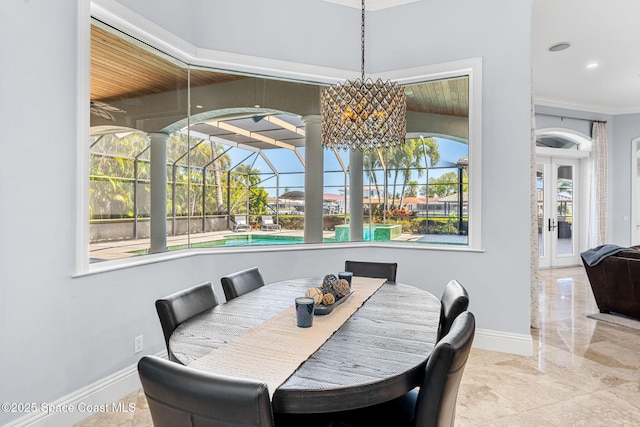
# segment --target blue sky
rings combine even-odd
[[[279,180],[279,194],[285,193],[285,189],[304,191],[304,168],[294,152],[284,149],[266,150],[266,155],[280,173]],[[339,189],[344,187],[345,183],[344,173],[341,172],[341,167],[333,152],[329,150],[324,150],[324,169],[331,172],[325,173],[324,182],[325,188],[324,193],[339,194]],[[438,142],[438,147],[440,154],[440,162],[437,166],[443,166],[457,162],[460,158],[468,155],[468,144],[442,138],[435,138]],[[271,170],[267,163],[259,156],[254,156],[244,162],[265,173],[262,177],[263,185],[271,197],[276,196],[276,179],[272,175]],[[244,150],[233,148],[228,153],[234,165],[246,158],[249,152]],[[436,177],[453,170],[449,168],[436,168],[429,171],[429,178]],[[349,152],[339,151],[340,157],[348,168]],[[416,174],[410,179],[426,184],[426,175],[419,178]],[[299,150],[304,159],[304,147]]]

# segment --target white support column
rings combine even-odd
[[[350,221],[349,223],[350,241],[363,241],[363,152],[358,149],[350,151],[349,164],[349,181],[350,179],[349,192],[350,197],[349,199]]]
[[[323,175],[324,171],[323,158],[323,149],[321,143],[321,115],[309,115],[301,118],[305,126],[305,189],[304,226],[304,243],[321,243],[323,240]]]
[[[166,147],[169,136],[163,133],[149,133],[150,141],[150,244],[149,253],[157,253],[167,251],[167,222],[166,218],[167,206],[167,160]]]

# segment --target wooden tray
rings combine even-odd
[[[320,304],[315,305],[314,312],[315,315],[325,315],[331,313],[335,307],[339,305],[347,299],[349,298],[349,296],[355,292],[355,290],[351,290],[351,292],[343,297],[337,300],[336,301],[335,303],[330,305]]]

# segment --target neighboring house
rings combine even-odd
[[[457,213],[459,210],[459,193],[454,193],[447,196],[439,198],[438,201],[442,204],[443,208],[443,212],[446,216],[450,213]],[[462,207],[464,213],[468,211],[468,193],[464,192],[463,195],[463,203]]]

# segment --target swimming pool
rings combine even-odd
[[[190,246],[194,248],[201,248],[225,246],[247,246],[270,245],[300,244],[304,243],[304,237],[269,235],[257,235],[247,234],[245,235],[232,235],[224,236],[224,239],[194,244]]]
[[[207,248],[226,247],[249,246],[287,245],[304,243],[304,238],[295,236],[266,235],[241,234],[243,235],[227,235],[222,239],[213,240],[209,241],[192,243],[191,245],[184,244],[168,246],[168,250],[171,251],[192,248]],[[148,249],[144,249],[131,252],[137,255],[144,255],[148,254]],[[332,238],[324,238],[324,243],[337,241]]]
[[[222,239],[190,244],[192,248],[205,248],[225,246],[227,247],[236,246],[249,246],[272,245],[280,245],[303,244],[305,239],[301,236],[264,235],[263,235],[244,234],[240,235],[227,235]],[[332,238],[323,238],[324,243],[336,242],[336,239]],[[169,250],[174,250],[174,247],[170,247]],[[184,249],[186,246],[182,246]]]

